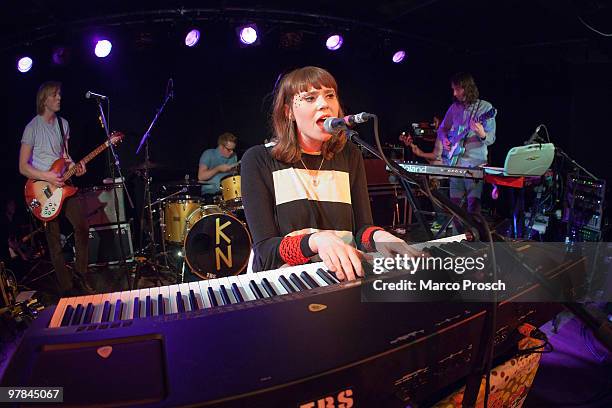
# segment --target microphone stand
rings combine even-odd
[[[155,232],[151,196],[151,179],[149,175],[149,170],[148,163],[150,162],[149,149],[149,139],[151,131],[165,107],[167,103],[173,96],[173,92],[167,90],[162,105],[157,111],[154,117],[146,131],[142,137],[139,145],[136,151],[137,156],[144,145],[145,147],[145,163],[143,175],[144,177],[144,202],[140,220],[141,224],[141,232],[139,241],[140,249],[143,250],[143,238],[145,231],[144,225],[145,211],[147,211],[148,219],[148,227],[150,254],[148,263],[157,275],[161,285],[161,275],[155,262],[156,251]],[[168,267],[167,255],[164,247],[165,266]],[[164,245],[163,231],[161,235],[162,245]]]
[[[130,208],[134,208],[132,200],[126,185],[124,176],[123,176],[119,157],[111,140],[111,135],[109,131],[107,120],[102,107],[101,98],[96,98],[96,100],[100,116],[101,125],[105,133],[107,141],[108,141],[109,149],[114,159],[114,168],[111,164],[110,169],[113,185],[113,192],[115,211],[115,220],[114,224],[117,228],[117,234],[120,251],[120,266],[124,267],[126,263],[126,258],[123,245],[120,216],[119,211],[119,200],[117,190],[117,184],[114,175],[114,169],[116,168],[119,174],[122,185],[128,199]],[[129,278],[127,281],[129,290],[132,289]],[[125,233],[129,234],[129,231],[126,229]],[[131,273],[128,277],[134,277]],[[128,240],[132,238],[128,235]]]
[[[424,176],[415,176],[405,170],[394,162],[388,160],[382,152],[381,145],[378,150],[361,139],[356,131],[347,128],[346,131],[347,138],[367,150],[375,156],[385,162],[390,172],[399,178],[408,196],[412,206],[416,208],[414,201],[414,197],[408,184],[411,183],[416,185],[431,199],[437,200],[441,206],[464,222],[467,226],[471,227],[472,233],[477,240],[486,236],[483,230],[483,226],[476,222],[473,217],[464,210],[438,191],[430,191],[427,185],[427,178]],[[416,210],[417,218],[428,232],[421,215]],[[377,130],[377,117],[373,115],[376,125]],[[431,240],[433,236],[429,230],[428,234]]]
[[[403,176],[399,175],[392,171],[392,172],[400,177],[399,181],[406,193],[407,198],[413,210],[418,222],[427,234],[429,241],[434,237],[427,226],[421,213],[416,205],[416,202],[413,194],[408,182]],[[359,137],[357,132],[347,127],[345,131],[347,138],[355,143],[379,159],[384,160],[380,153],[372,146]]]

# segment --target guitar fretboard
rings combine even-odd
[[[95,149],[83,158],[84,159],[80,160],[86,164],[94,158],[100,153],[106,149],[109,145],[109,141],[106,141],[106,142],[102,144]],[[77,166],[76,165],[74,166],[64,173],[63,180],[65,181],[67,180],[75,174],[77,170]]]

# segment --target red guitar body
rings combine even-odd
[[[64,201],[68,198],[76,194],[79,188],[66,184],[62,187],[57,187],[44,180],[37,180],[29,179],[25,185],[25,195],[26,203],[33,213],[35,217],[44,222],[50,221],[54,219],[60,214]],[[64,175],[68,167],[66,159],[60,158],[54,162],[49,170]]]

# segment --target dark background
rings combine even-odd
[[[63,2],[59,4],[28,0],[2,4],[4,22],[0,32],[0,64],[4,108],[1,115],[4,186],[3,193],[20,197],[24,179],[18,173],[17,159],[23,128],[35,114],[35,91],[44,80],[60,80],[63,84],[62,115],[71,122],[71,155],[77,160],[104,141],[98,122],[95,102],[83,98],[87,89],[110,97],[111,128],[121,130],[128,136],[118,150],[125,173],[144,156],[134,154],[139,142],[162,103],[169,77],[174,79],[175,98],[168,103],[150,135],[151,160],[169,166],[169,171],[153,173],[157,180],[195,177],[199,156],[204,149],[215,147],[217,135],[228,130],[239,136],[239,153],[269,137],[270,94],[279,75],[293,68],[314,64],[328,69],[338,80],[343,105],[347,113],[366,111],[379,115],[382,139],[395,143],[400,132],[416,121],[429,121],[435,112],[444,113],[451,102],[450,76],[459,70],[473,73],[483,97],[497,107],[497,141],[491,148],[492,164],[502,166],[507,151],[530,137],[537,125],[546,124],[552,141],[598,177],[607,178],[611,175],[609,144],[612,86],[612,39],[588,28],[580,19],[603,33],[612,33],[612,4],[603,0],[574,1],[568,0],[502,1],[403,0],[370,5],[344,1],[275,2],[207,2],[204,9],[200,1]],[[256,22],[260,32],[260,46],[245,48],[238,45],[234,27],[245,22]],[[81,186],[100,184],[109,167],[105,160],[98,159],[89,164],[87,174],[77,182]],[[103,60],[93,56],[94,37],[103,35],[114,43],[111,55]],[[344,34],[344,47],[332,53],[323,46],[326,35],[334,31]],[[184,47],[184,35],[190,26],[198,26],[203,36],[195,48]],[[24,75],[16,70],[17,57],[28,54],[35,60],[32,70]],[[63,66],[52,63],[53,48],[64,46],[67,57]],[[393,51],[405,48],[408,58],[401,64],[390,63]],[[373,141],[370,124],[358,129],[365,140]]]

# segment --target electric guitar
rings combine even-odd
[[[63,204],[66,199],[76,194],[78,188],[66,183],[63,187],[57,187],[50,183],[44,180],[39,180],[29,179],[25,185],[25,198],[27,206],[32,212],[35,217],[44,222],[50,221],[56,218],[59,214]],[[60,174],[62,179],[65,183],[76,173],[78,164],[69,169],[66,158],[60,158],[55,161],[49,170]],[[113,132],[108,140],[96,148],[81,160],[85,164],[94,158],[100,153],[109,147],[109,143],[115,145],[123,139],[124,134],[120,132]]]
[[[450,166],[455,166],[459,158],[465,151],[463,144],[463,140],[470,131],[470,126],[465,127],[461,127],[455,131],[450,131],[447,137],[450,143],[450,150],[443,149],[442,158],[444,164]],[[497,111],[495,108],[491,108],[490,110],[476,117],[475,121],[481,123],[488,119],[495,117]]]

